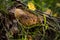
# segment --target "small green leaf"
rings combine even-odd
[[[44,18],[44,24],[46,31],[48,27],[48,23],[47,25],[46,21],[47,23],[46,16],[47,15],[43,14]]]

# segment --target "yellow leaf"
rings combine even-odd
[[[55,12],[53,16],[56,17],[57,17],[58,14],[56,13]]]
[[[59,7],[60,7],[60,3],[56,3],[56,6]]]
[[[49,15],[50,15],[52,11],[50,10],[52,9],[48,9],[44,12]]]
[[[35,5],[31,2],[28,2],[28,8],[31,10],[35,11],[36,9]]]

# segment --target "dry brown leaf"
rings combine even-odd
[[[25,10],[20,9],[16,8],[14,13],[16,18],[20,21],[18,22],[20,22],[25,25],[28,26],[38,23],[38,19],[40,22],[41,18],[39,18],[35,15]],[[40,17],[40,16],[39,15],[39,17]]]
[[[28,40],[33,40],[31,35],[26,36],[28,37]]]

